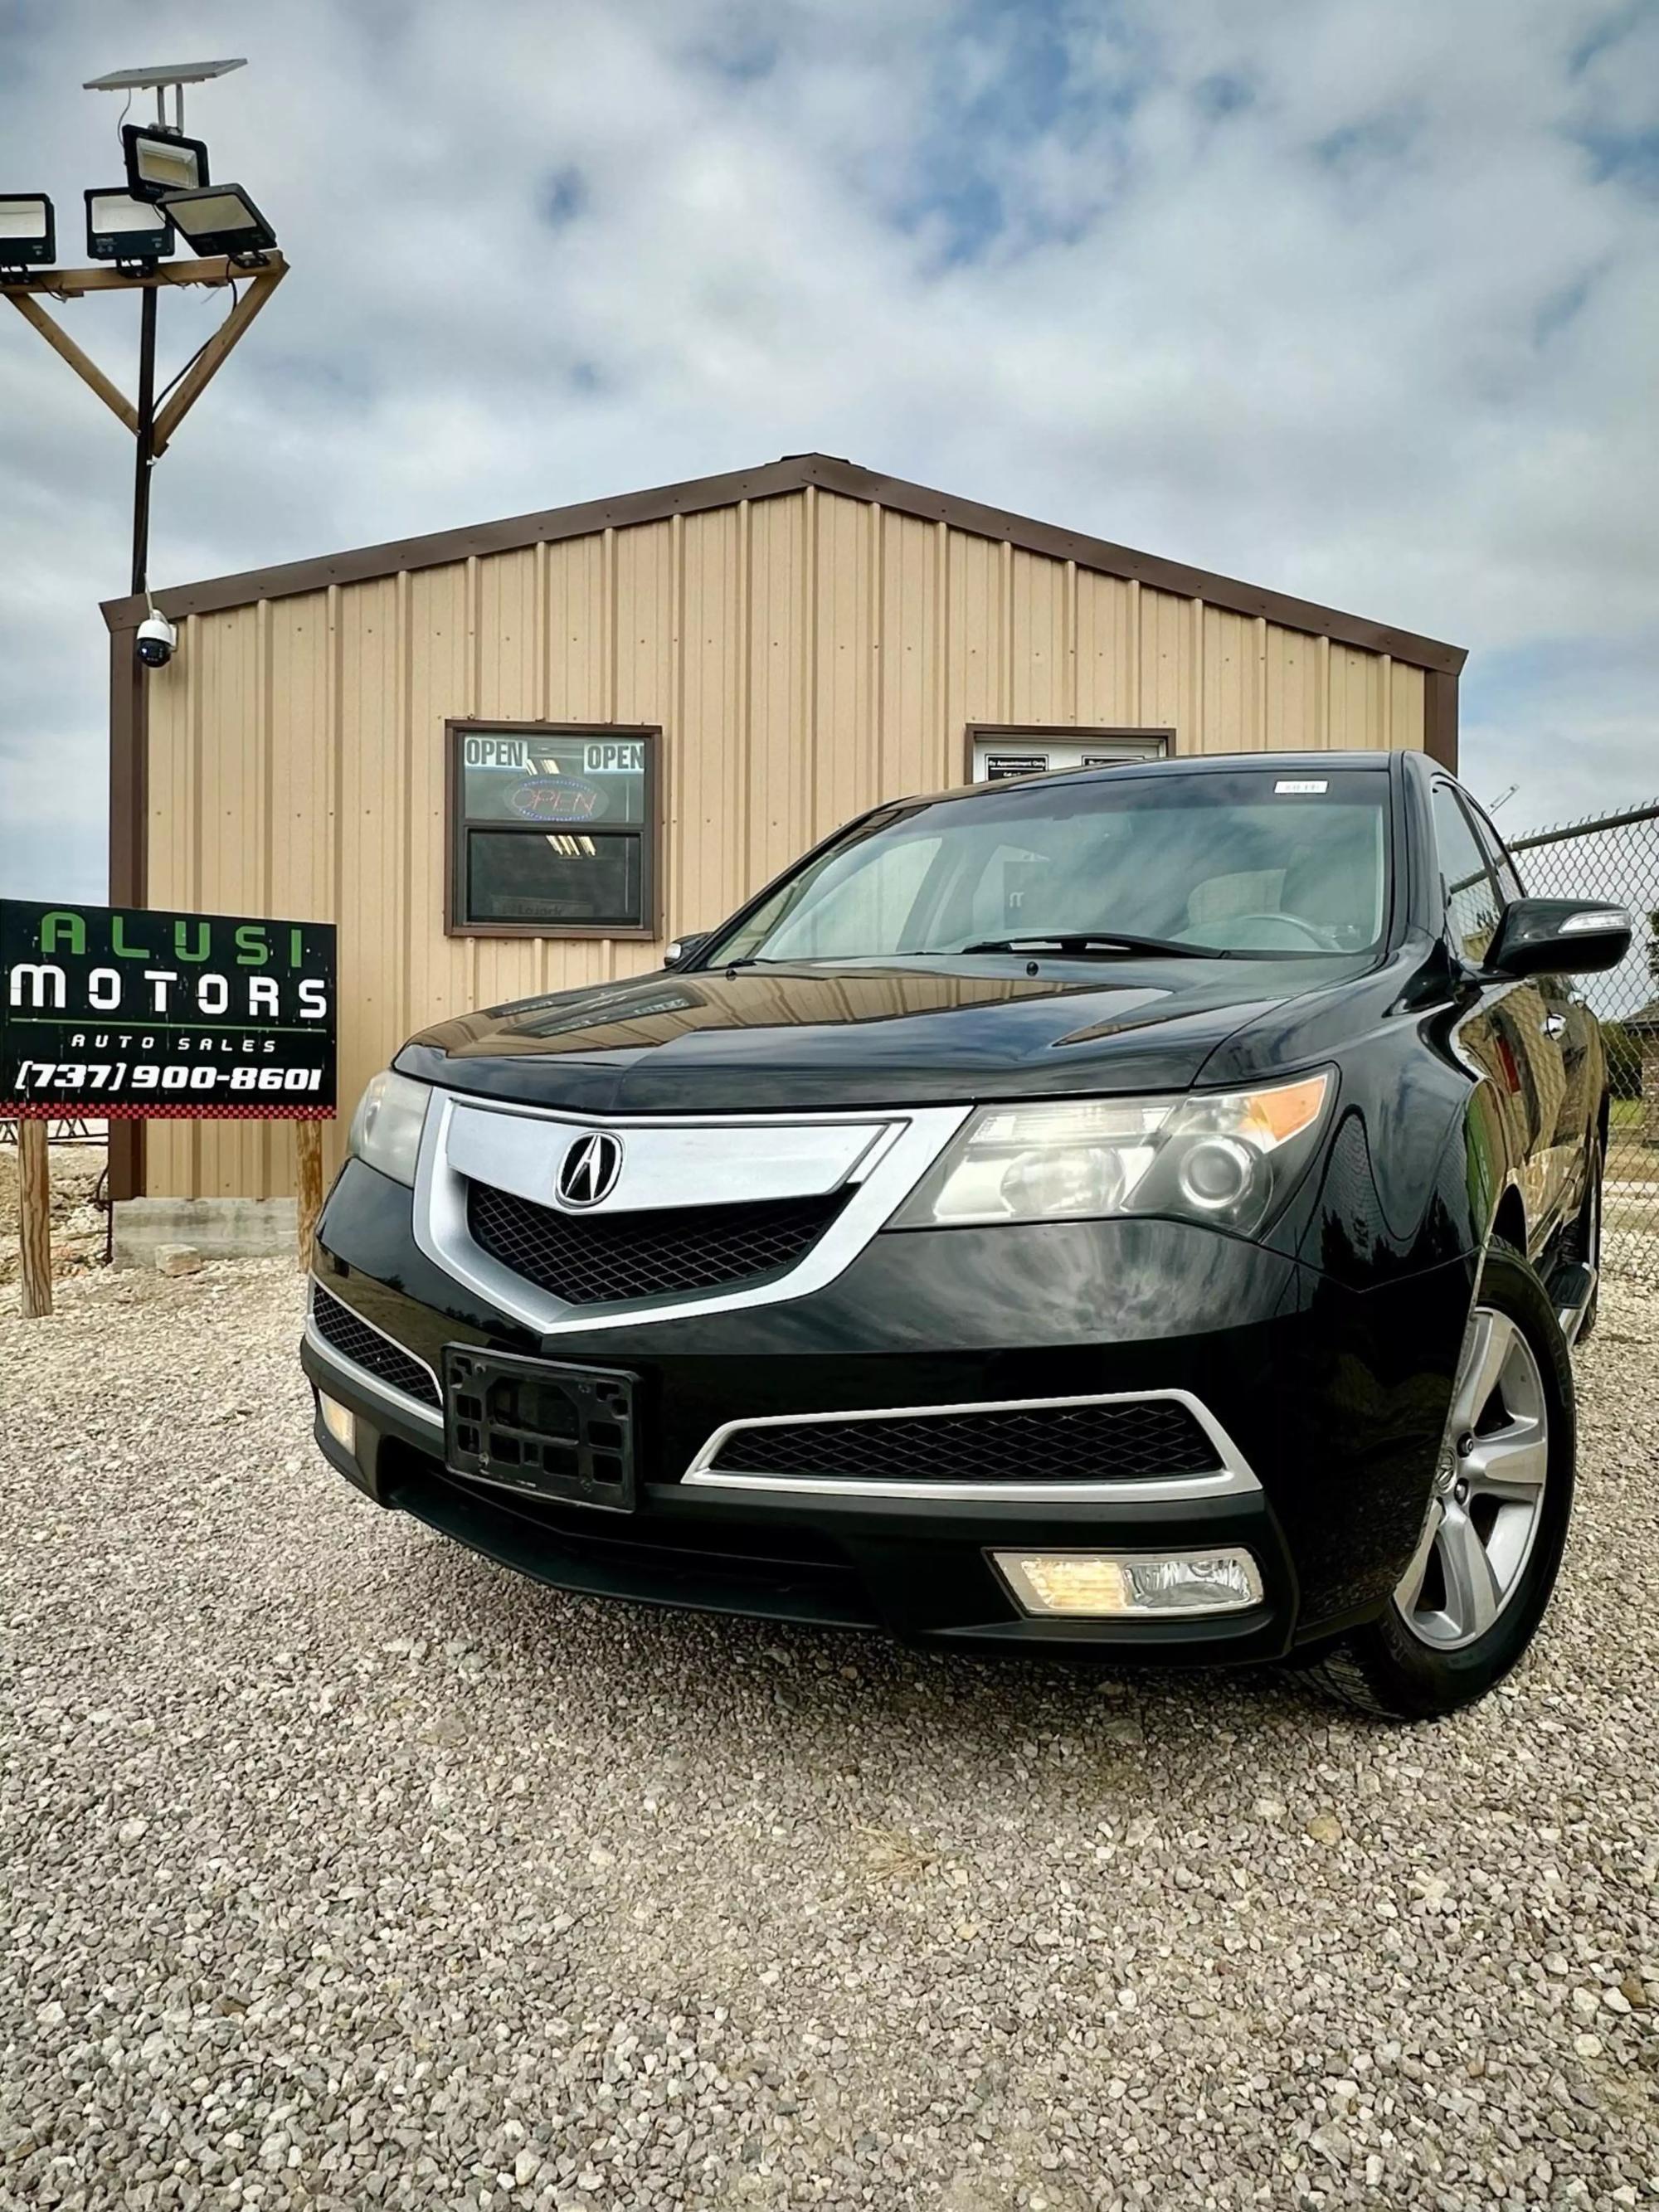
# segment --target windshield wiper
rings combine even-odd
[[[1056,952],[1065,956],[1115,957],[1119,953],[1143,952],[1176,957],[1224,958],[1231,956],[1224,950],[1184,942],[1114,931],[1082,933],[1034,933],[1028,937],[981,940],[959,949],[965,955],[1002,953],[1020,954]]]
[[[708,963],[708,973],[721,972],[729,975],[740,970],[755,969],[764,966],[798,967],[816,964],[835,964],[835,956],[803,954],[775,957],[757,955],[722,960],[718,959]],[[878,956],[849,956],[854,957]]]

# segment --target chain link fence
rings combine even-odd
[[[1580,987],[1600,1021],[1610,1077],[1611,1113],[1604,1192],[1603,1264],[1609,1271],[1659,1283],[1659,801],[1626,811],[1541,830],[1510,842],[1526,890],[1531,896],[1604,899],[1630,910],[1635,927],[1631,955],[1617,970],[1583,978]]]

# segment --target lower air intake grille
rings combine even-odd
[[[435,1408],[442,1403],[433,1375],[417,1358],[378,1332],[354,1311],[319,1285],[313,1289],[312,1319],[319,1336],[341,1356],[392,1387]]]
[[[1041,1483],[1172,1478],[1214,1471],[1222,1465],[1214,1444],[1185,1405],[1170,1399],[1094,1406],[1027,1408],[760,1425],[739,1430],[724,1440],[713,1468],[749,1474],[895,1481]]]
[[[538,1287],[571,1304],[643,1301],[703,1291],[723,1290],[781,1272],[801,1260],[846,1202],[846,1191],[799,1199],[580,1216],[568,1215],[479,1182],[468,1184],[468,1220],[472,1238],[483,1251]]]

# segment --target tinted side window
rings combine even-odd
[[[1468,817],[1452,786],[1439,782],[1434,788],[1433,811],[1437,856],[1448,933],[1455,949],[1473,965],[1482,964],[1497,926],[1500,902]]]
[[[1498,883],[1501,896],[1505,903],[1523,897],[1525,894],[1513,861],[1492,823],[1479,808],[1470,803],[1468,809],[1486,861]]]

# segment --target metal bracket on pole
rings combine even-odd
[[[151,459],[159,459],[190,410],[206,388],[287,272],[287,264],[274,256],[269,265],[250,271],[248,289],[184,376],[156,417],[151,447]]]
[[[180,260],[131,270],[108,264],[81,269],[42,268],[27,274],[9,275],[0,281],[0,293],[13,298],[24,295],[44,295],[64,300],[100,291],[124,291],[174,285],[224,286],[249,274],[222,256]],[[283,255],[273,248],[264,255],[260,273],[287,267]]]
[[[273,252],[257,267],[243,270],[222,257],[183,262],[130,274],[109,266],[76,270],[50,270],[0,285],[0,296],[8,300],[131,433],[138,434],[138,411],[42,303],[45,297],[64,302],[94,292],[137,289],[152,295],[165,285],[195,285],[218,289],[246,280],[247,290],[204,348],[155,419],[150,459],[159,459],[192,405],[211,381],[289,270],[283,255]]]

